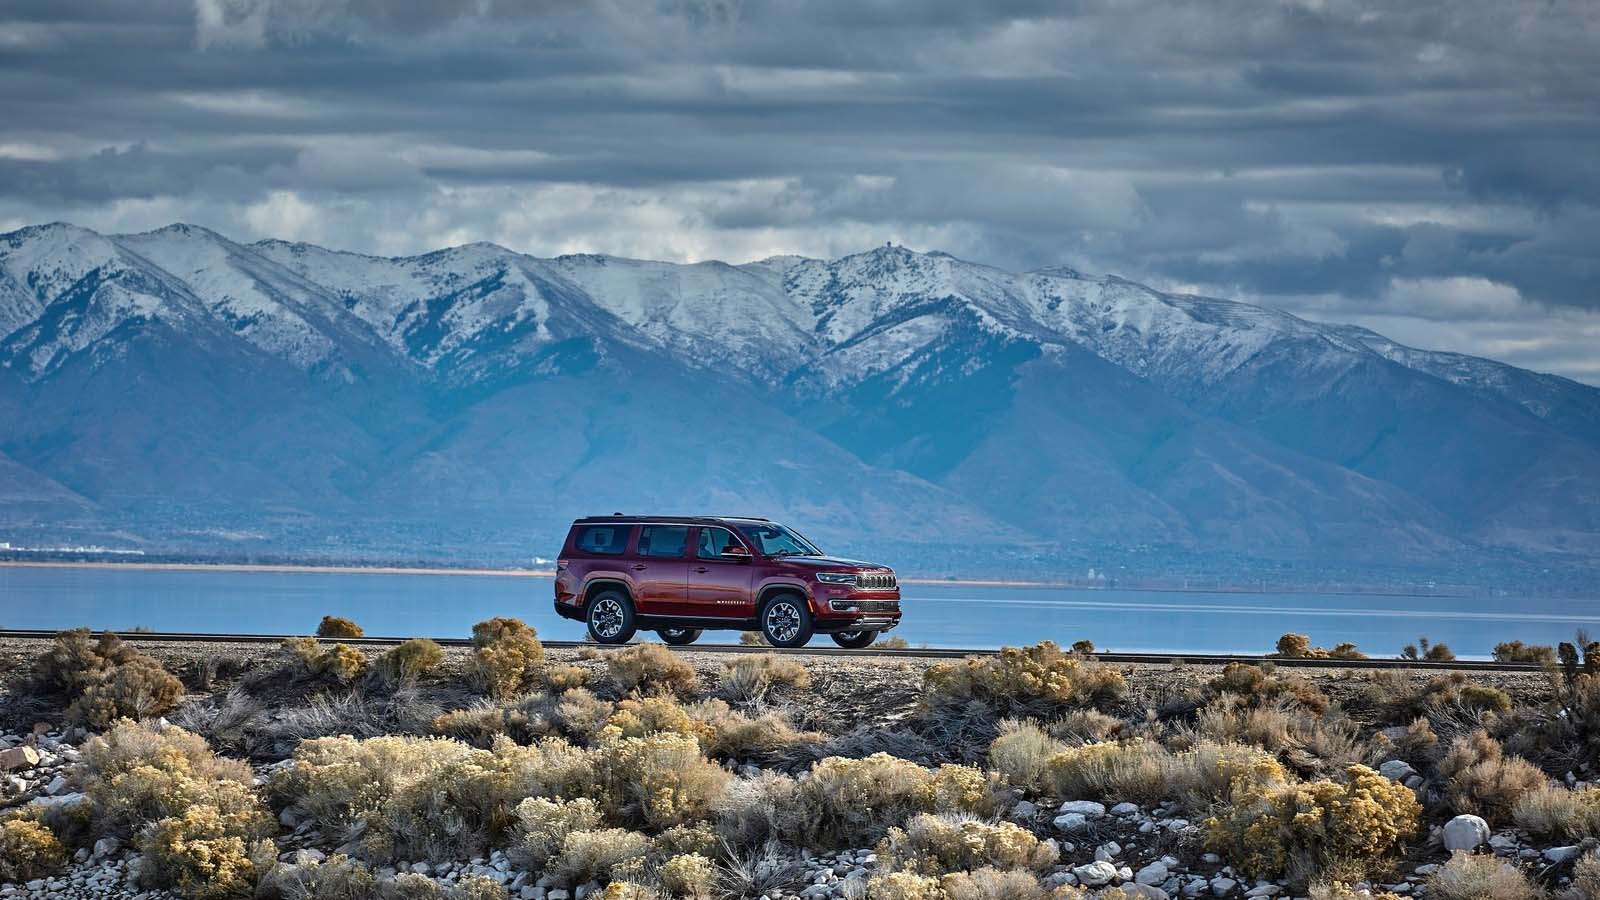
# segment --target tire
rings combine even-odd
[[[848,649],[862,649],[871,645],[878,635],[878,631],[864,630],[862,631],[851,631],[837,632],[830,635],[833,640],[838,646]]]
[[[628,642],[636,633],[634,606],[626,595],[616,590],[605,590],[590,599],[586,608],[586,621],[590,637],[600,644],[622,644]]]
[[[806,601],[797,594],[786,593],[773,596],[762,608],[760,619],[761,632],[770,645],[781,648],[795,648],[807,645],[813,633],[813,620]]]
[[[664,628],[657,630],[657,634],[664,643],[678,646],[691,644],[697,640],[703,633],[702,629],[692,628]]]

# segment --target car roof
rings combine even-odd
[[[626,524],[649,523],[680,524],[690,525],[697,524],[717,524],[763,522],[770,522],[765,518],[746,516],[674,516],[626,515],[618,513],[604,516],[589,516],[574,520],[574,525],[591,524]]]

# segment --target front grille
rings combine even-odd
[[[866,573],[857,575],[857,587],[864,590],[888,590],[897,588],[897,579],[893,573]]]
[[[852,599],[850,600],[830,600],[831,607],[836,611],[873,612],[899,612],[899,601],[887,600],[870,600]]]

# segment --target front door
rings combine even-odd
[[[729,529],[711,526],[703,526],[698,529],[695,554],[688,567],[688,602],[697,615],[723,617],[748,617],[754,615],[750,594],[753,567],[749,558],[729,559],[720,554],[727,545],[743,543]]]
[[[645,615],[685,615],[688,563],[687,554],[690,527],[678,525],[642,525],[640,531],[635,558],[631,565],[638,592],[638,612]]]

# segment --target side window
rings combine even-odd
[[[736,541],[731,532],[726,529],[717,527],[702,527],[700,531],[697,549],[697,556],[701,559],[712,560],[719,559],[724,548]]]
[[[574,544],[578,551],[592,554],[619,555],[624,552],[631,526],[620,524],[582,526],[579,530]]]
[[[648,525],[642,527],[638,547],[639,556],[674,558],[683,557],[687,544],[688,526]]]

